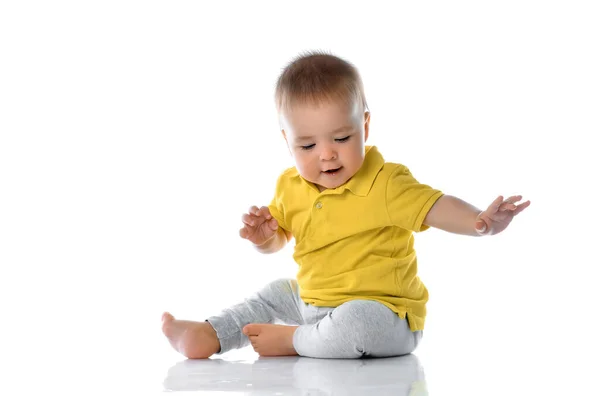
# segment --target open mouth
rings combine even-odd
[[[342,169],[342,167],[338,167],[340,168],[332,169],[328,170],[323,172],[323,173],[330,174],[334,174],[338,172],[338,171]]]

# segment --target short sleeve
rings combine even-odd
[[[280,227],[287,231],[291,231],[285,220],[285,209],[283,203],[283,194],[285,190],[284,185],[284,176],[283,174],[279,176],[277,182],[274,196],[268,207],[271,214],[277,221]]]
[[[399,227],[416,232],[424,231],[429,228],[423,222],[429,211],[434,204],[443,194],[440,190],[435,189],[425,184],[419,183],[413,176],[407,167],[399,165],[391,174],[388,180],[386,188],[386,203],[388,215],[391,223]]]

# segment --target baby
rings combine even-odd
[[[413,352],[421,340],[425,322],[428,291],[418,276],[413,234],[433,227],[453,233],[473,236],[494,235],[506,229],[516,215],[529,206],[529,201],[520,203],[522,196],[497,197],[484,212],[463,201],[417,181],[405,165],[386,162],[376,146],[365,146],[369,133],[370,118],[361,78],[356,68],[345,60],[327,53],[313,52],[297,57],[282,72],[277,83],[275,95],[282,133],[295,164],[280,175],[276,185],[275,195],[269,206],[253,206],[242,218],[241,237],[250,241],[261,253],[273,253],[283,248],[293,237],[295,241],[294,258],[299,267],[296,279],[277,279],[244,301],[200,322],[177,320],[169,313],[163,313],[163,331],[173,347],[188,358],[206,358],[251,344],[260,356],[298,355],[319,358],[347,358],[399,356]],[[273,324],[276,320],[287,325]]]

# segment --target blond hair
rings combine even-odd
[[[349,105],[357,103],[364,112],[368,109],[362,80],[356,67],[349,62],[331,54],[319,51],[311,51],[298,56],[289,63],[283,70],[277,81],[275,92],[275,100],[278,112],[288,111],[298,104],[313,104],[317,105],[329,101],[340,101]]]

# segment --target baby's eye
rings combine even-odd
[[[350,136],[345,136],[347,137],[335,139],[336,142],[344,142],[349,140]]]
[[[315,144],[311,144],[309,145],[301,146],[301,149],[304,150],[309,150],[315,146]]]

